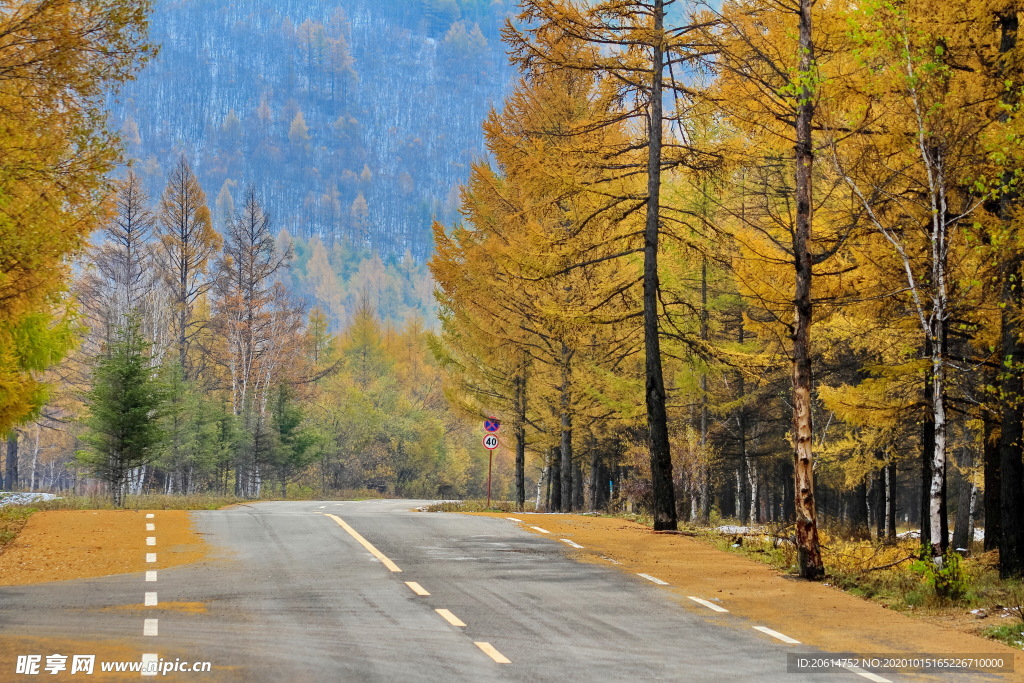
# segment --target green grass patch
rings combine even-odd
[[[982,635],[988,638],[999,641],[1007,645],[1016,649],[1020,649],[1024,648],[1024,622],[1008,624],[989,627],[982,632]]]

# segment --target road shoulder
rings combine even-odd
[[[207,544],[193,529],[188,510],[55,510],[35,513],[14,541],[9,544],[0,556],[0,585],[19,585],[97,577],[156,569],[196,562],[207,555]],[[146,530],[146,521],[154,523],[159,539],[157,562],[146,564],[145,539],[155,533]],[[146,513],[156,514],[153,519],[147,520]]]
[[[713,548],[703,542],[680,535],[654,533],[647,527],[621,519],[578,515],[466,513],[522,520],[513,522],[528,531],[562,543],[577,561],[602,564],[645,580],[656,579],[667,584],[661,588],[671,592],[685,609],[703,611],[719,620],[726,615],[691,598],[695,598],[728,610],[728,616],[751,625],[762,625],[791,638],[826,651],[865,654],[1013,654],[1015,671],[1024,671],[1024,653],[1001,644],[905,616],[827,585],[802,581],[744,557]]]

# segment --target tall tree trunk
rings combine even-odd
[[[601,487],[601,466],[598,453],[598,450],[591,439],[590,462],[590,474],[588,487],[589,503],[589,511],[593,512],[598,510],[600,506]]]
[[[674,530],[678,527],[667,421],[666,400],[660,345],[660,332],[658,302],[660,287],[658,271],[658,251],[660,212],[660,180],[662,156],[663,86],[664,52],[664,0],[654,0],[652,9],[654,21],[654,35],[657,41],[652,50],[652,81],[649,95],[647,179],[648,183],[644,247],[643,299],[643,319],[645,346],[645,387],[653,496],[654,530]]]
[[[6,459],[5,468],[5,481],[8,491],[15,491],[19,490],[19,475],[18,471],[19,451],[19,435],[16,429],[12,429],[9,433],[7,439]]]
[[[737,427],[739,447],[739,465],[737,473],[737,516],[742,523],[753,522],[752,515],[753,505],[744,505],[744,498],[745,484],[749,477],[749,459],[747,439],[747,416],[745,402],[745,378],[741,370],[737,374],[737,384],[740,401],[737,417]],[[742,345],[745,340],[745,333],[742,315],[741,311],[738,332],[738,342]]]
[[[760,500],[758,482],[758,472],[755,463],[751,461],[748,464],[747,473],[748,471],[749,495],[749,507],[748,522],[751,524],[757,524],[762,522],[764,518],[759,515],[759,502]]]
[[[794,494],[798,564],[801,577],[812,580],[822,579],[824,572],[818,538],[814,489],[811,400],[812,394],[810,331],[812,320],[812,259],[809,251],[812,219],[812,168],[813,164],[812,121],[814,111],[813,96],[808,83],[813,70],[813,49],[811,15],[812,0],[799,0],[799,43],[800,57],[799,72],[803,80],[796,115],[796,221],[793,237],[793,254],[795,269],[794,319],[792,332],[793,352],[792,362],[793,382]]]
[[[895,493],[896,475],[895,465],[890,462],[885,469],[885,489],[886,521],[885,537],[887,541],[895,542],[896,537],[896,497]]]
[[[581,510],[584,506],[584,500],[583,473],[581,464],[578,461],[573,464],[574,479],[573,496],[573,510]]]
[[[926,409],[922,422],[921,442],[922,446],[921,459],[920,518],[920,538],[922,544],[930,541],[931,531],[930,483],[932,479],[934,459],[935,443],[934,414],[932,407],[934,400],[934,384],[932,380],[932,370],[930,366],[925,374],[924,395],[924,401]],[[930,357],[932,342],[930,337],[925,337],[925,357]]]
[[[970,549],[970,543],[973,537],[973,533],[971,513],[972,483],[969,475],[960,478],[957,495],[957,509],[953,534],[952,547],[956,552],[968,553]],[[973,458],[968,451],[967,460],[964,464],[969,473],[973,466]]]
[[[1000,573],[1003,578],[1024,576],[1024,508],[1021,497],[1024,486],[1024,466],[1022,462],[1022,440],[1023,436],[1021,402],[1024,398],[1021,375],[1024,350],[1014,318],[1020,315],[1022,298],[1021,287],[1021,268],[1022,258],[1015,249],[1011,257],[1005,258],[1001,275],[1001,359],[1004,369],[1000,384],[1002,399],[1001,437],[999,451],[1000,529],[999,533]],[[997,16],[1001,31],[1000,52],[1003,56],[1016,48],[1019,20],[1015,10]],[[1005,220],[1011,220],[1017,195],[1003,195],[1000,201],[1000,215]],[[1008,88],[1003,104],[1013,105],[1015,97]],[[1004,120],[1008,115],[1005,111],[1000,116]]]
[[[1002,415],[999,464],[1000,476],[1001,533],[1000,540],[1000,573],[1004,578],[1024,576],[1024,507],[1021,503],[1021,492],[1024,485],[1024,465],[1022,461],[1022,441],[1023,437],[1021,401],[1024,396],[1021,373],[1024,362],[1024,349],[1012,318],[1019,313],[1021,303],[1020,272],[1020,257],[1011,260],[1002,278],[1003,285],[1001,319],[1001,353],[1004,369],[1000,384],[1002,403]]]
[[[945,329],[946,303],[943,283],[945,275],[944,257],[935,256],[940,263],[933,268],[933,276],[940,281],[938,285],[940,292],[936,299],[936,308],[933,312],[932,321],[931,377],[932,383],[932,417],[934,432],[934,450],[931,467],[931,479],[929,487],[929,513],[930,531],[929,538],[936,556],[936,563],[941,565],[941,558],[947,551],[949,546],[948,523],[946,512],[946,486],[947,422],[945,404]],[[933,239],[937,239],[939,235],[933,235]],[[941,219],[933,218],[935,222]]]
[[[710,498],[707,450],[709,416],[708,393],[708,380],[706,368],[702,368],[700,380],[701,390],[700,419],[700,458],[696,469],[697,475],[697,508],[696,520],[702,523],[706,522],[709,517],[710,508],[709,503]],[[709,333],[707,299],[708,290],[707,283],[707,257],[703,255],[701,267],[701,298],[700,321],[700,337],[703,342],[707,343],[709,339]]]
[[[526,394],[526,385],[527,381],[525,364],[521,364],[517,376],[513,379],[515,395],[515,413],[513,427],[515,442],[515,485],[516,505],[518,510],[523,511],[525,504],[525,453],[526,437],[525,432],[527,399]]]
[[[884,540],[885,536],[886,504],[886,494],[885,471],[884,466],[874,473],[872,490],[873,492],[872,501],[874,532],[874,538],[877,540]]]
[[[1000,496],[1001,488],[999,467],[1000,461],[1000,451],[999,444],[995,437],[997,432],[998,417],[986,409],[983,413],[984,436],[983,443],[984,532],[984,551],[990,551],[999,547],[1001,534],[1001,509]],[[997,385],[998,379],[993,376],[989,383],[993,386]]]
[[[560,425],[561,429],[560,440],[561,462],[560,470],[561,480],[561,509],[565,511],[572,511],[574,502],[573,491],[573,470],[571,397],[571,352],[567,345],[563,342],[561,346],[561,379],[562,383],[560,389]]]
[[[551,463],[549,493],[549,503],[548,510],[552,512],[562,512],[562,489],[560,484],[561,478],[561,453],[559,447],[555,447],[552,452],[551,457]]]

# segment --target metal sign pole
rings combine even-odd
[[[488,449],[489,459],[488,471],[487,494],[487,508],[491,508],[491,475],[492,471],[493,451],[492,449]]]

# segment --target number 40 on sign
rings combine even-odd
[[[497,448],[499,444],[498,438],[493,434],[487,434],[483,439],[483,443],[484,447],[490,450],[493,450]]]

